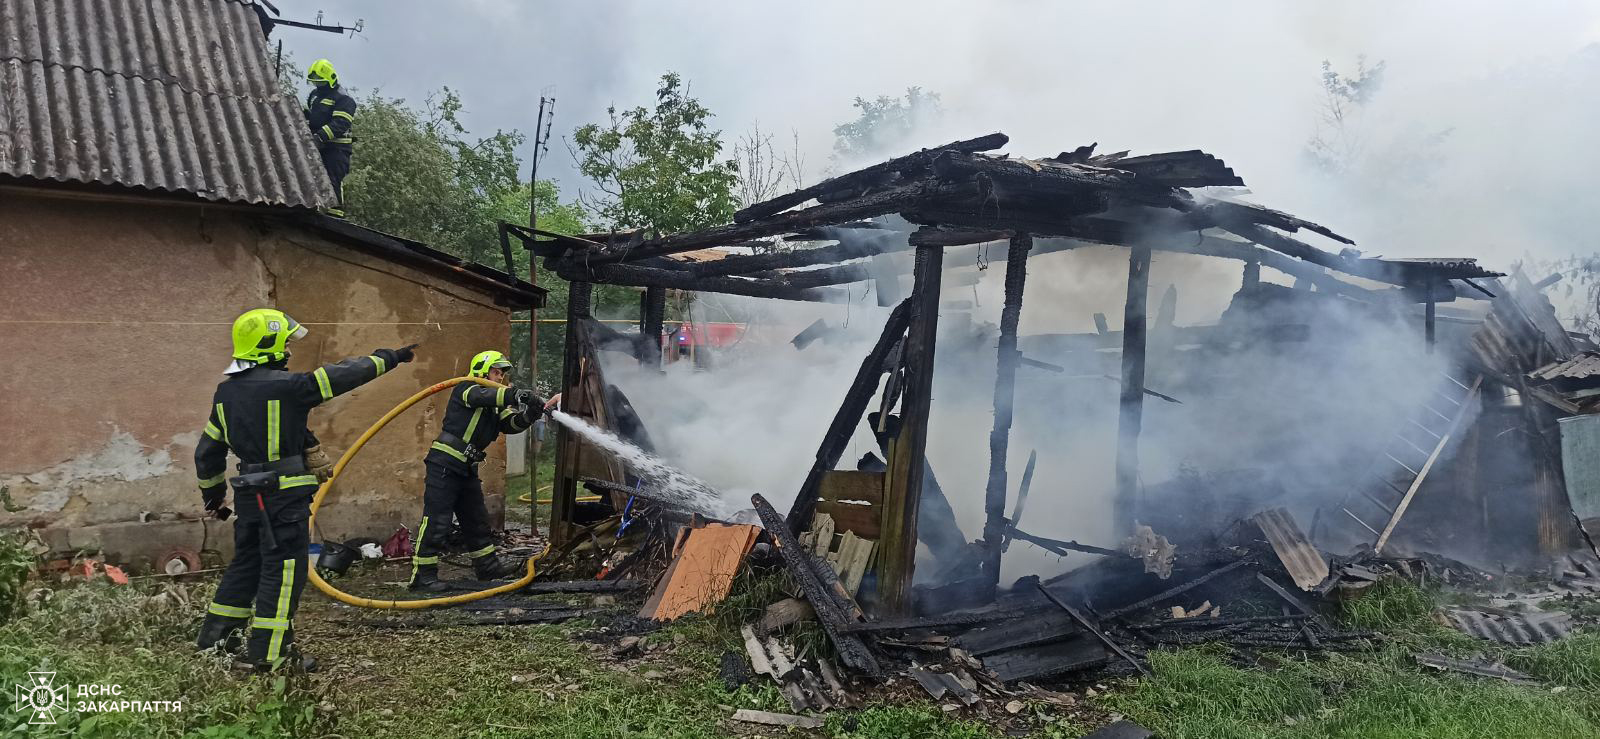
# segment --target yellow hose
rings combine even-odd
[[[503,585],[480,591],[445,597],[400,600],[367,598],[344,593],[323,579],[314,566],[307,568],[311,583],[319,590],[333,599],[353,606],[382,609],[417,609],[470,602],[517,590],[531,584],[536,574],[536,563],[549,553],[548,545],[538,555],[528,560],[526,574],[519,580]],[[312,500],[310,510],[310,522],[314,527],[315,515],[324,497],[347,464],[375,434],[396,417],[425,398],[463,382],[472,382],[490,388],[501,388],[505,386],[478,377],[460,377],[441,382],[420,391],[396,406],[365,431],[337,462],[328,481],[321,483]]]

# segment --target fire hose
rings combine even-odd
[[[354,606],[381,609],[416,609],[465,603],[515,591],[532,583],[536,574],[536,565],[549,551],[548,545],[538,555],[528,560],[526,574],[514,582],[479,591],[452,596],[417,599],[379,599],[356,596],[343,592],[322,578],[315,567],[308,568],[309,579],[317,589],[335,600]],[[396,417],[420,401],[434,394],[454,387],[461,382],[471,382],[490,388],[501,388],[505,386],[478,377],[460,377],[441,382],[421,390],[396,406],[366,430],[336,463],[328,480],[320,485],[313,497],[310,509],[310,525],[314,527],[316,514],[324,498],[345,467],[376,433]]]

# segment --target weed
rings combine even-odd
[[[1506,657],[1507,664],[1555,685],[1584,689],[1600,693],[1600,633],[1590,632],[1576,635],[1557,641],[1511,652]]]
[[[1416,630],[1432,624],[1430,614],[1435,601],[1431,596],[1410,582],[1397,578],[1386,578],[1376,583],[1360,596],[1344,602],[1342,620],[1354,628],[1375,630],[1385,632],[1397,630]]]
[[[24,585],[34,568],[35,560],[33,555],[26,547],[27,540],[25,531],[14,533],[0,533],[0,625],[3,625],[25,608],[24,597]]]

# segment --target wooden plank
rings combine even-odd
[[[714,524],[690,530],[680,553],[658,587],[655,609],[641,611],[639,616],[660,620],[672,620],[691,612],[710,613],[716,604],[726,597],[745,556],[753,545],[758,533],[757,527],[750,525],[731,525]]]
[[[1471,404],[1477,397],[1483,377],[1479,376],[1474,378],[1465,399],[1452,420],[1447,431],[1440,439],[1401,500],[1374,545],[1374,552],[1380,554],[1435,463],[1464,418],[1468,415]]]
[[[943,247],[918,247],[916,254],[910,320],[903,357],[906,375],[901,428],[897,437],[891,444],[890,477],[886,480],[879,562],[878,601],[888,614],[903,615],[909,611],[916,550],[918,514],[926,465],[927,428],[931,405]]]
[[[828,501],[863,501],[868,504],[875,505],[881,504],[883,499],[884,473],[854,470],[829,470],[823,475],[818,493],[821,500]]]
[[[1061,639],[1080,632],[1079,628],[1069,615],[1056,608],[1025,618],[1016,619],[1003,623],[980,627],[961,634],[956,641],[962,649],[976,656],[1018,649]]]
[[[1035,679],[1074,672],[1105,664],[1109,658],[1109,652],[1099,642],[1085,634],[1079,634],[1068,639],[1040,646],[1031,646],[987,656],[982,659],[983,666],[994,673],[997,679],[1005,683],[1021,680]]]
[[[881,506],[868,506],[839,503],[818,503],[817,515],[828,514],[833,519],[834,533],[851,531],[863,537],[877,539],[881,534]]]

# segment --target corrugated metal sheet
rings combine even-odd
[[[305,125],[298,101],[283,94],[276,83],[256,11],[240,0],[5,0],[0,3],[0,174],[57,181],[111,184],[162,191],[183,191],[218,201],[309,207],[333,205],[333,192]]]
[[[1555,612],[1524,614],[1504,614],[1473,610],[1458,609],[1445,611],[1453,625],[1459,630],[1470,635],[1485,639],[1513,645],[1528,645],[1554,641],[1571,635],[1571,616],[1565,613]]]
[[[1329,576],[1329,567],[1322,555],[1309,541],[1287,510],[1279,507],[1258,513],[1250,518],[1261,530],[1297,586],[1304,590],[1313,590]]]
[[[1600,530],[1600,415],[1580,415],[1559,419],[1558,426],[1560,433],[1562,466],[1567,498],[1573,511],[1592,536]]]

